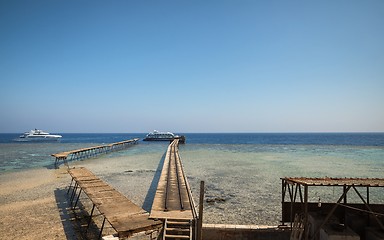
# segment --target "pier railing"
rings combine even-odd
[[[133,144],[137,144],[139,139],[140,138],[134,138],[134,139],[122,141],[110,144],[91,147],[68,151],[52,154],[51,156],[55,157],[55,167],[59,167],[61,161],[65,164],[68,164],[68,161],[79,160],[94,157],[98,155],[120,150],[124,149],[129,146]]]

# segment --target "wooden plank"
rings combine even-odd
[[[155,195],[150,215],[150,218],[159,219],[173,218],[174,219],[193,219],[192,208],[192,204],[189,197],[189,190],[185,181],[185,177],[182,168],[181,162],[178,156],[178,152],[177,147],[173,149],[173,144],[177,145],[177,141],[171,143],[168,148],[164,161],[162,170]],[[165,209],[165,199],[168,198],[167,205],[167,209]],[[183,208],[181,206],[179,196],[181,195],[182,204]]]
[[[133,233],[159,228],[162,224],[160,221],[149,219],[149,215],[145,210],[133,203],[127,198],[119,192],[98,178],[91,172],[85,168],[69,169],[69,173],[100,212],[107,220],[120,236],[128,236]]]

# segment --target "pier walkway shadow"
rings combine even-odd
[[[153,202],[156,192],[159,181],[161,174],[162,170],[166,155],[166,152],[165,152],[162,157],[160,161],[156,170],[150,186],[149,188],[143,204],[142,208],[148,212],[150,212],[152,207]]]
[[[85,206],[81,200],[78,202],[77,206],[74,210],[70,203],[66,188],[62,189],[56,189],[54,192],[56,200],[57,208],[58,208],[61,220],[66,237],[67,240],[82,240],[97,239],[99,235],[100,231],[97,224],[96,224],[95,220],[99,214],[94,214],[94,218],[89,222],[90,217],[89,213],[85,210],[90,206]]]
[[[79,239],[78,232],[73,223],[73,219],[74,217],[70,207],[69,201],[67,197],[67,189],[56,189],[54,192],[55,197],[57,206],[60,216],[63,227],[66,237],[67,240],[77,240],[82,238],[80,237]]]

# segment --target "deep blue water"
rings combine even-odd
[[[384,133],[183,133],[179,135],[186,135],[187,143],[198,144],[265,144],[272,145],[276,144],[281,145],[340,145],[363,146],[384,146]],[[64,133],[60,143],[110,143],[135,138],[143,139],[146,134],[144,133],[82,133]],[[13,140],[17,138],[20,134],[0,134],[0,143],[16,143]]]
[[[216,144],[265,144],[272,145],[276,144],[281,145],[341,145],[364,146],[384,146],[384,133],[216,133],[212,134],[208,133],[188,133],[190,134],[185,134],[187,138],[187,143]]]
[[[96,143],[100,144],[105,143],[110,143],[117,142],[134,138],[143,138],[147,134],[127,133],[101,133],[103,134],[97,133],[50,133],[53,134],[58,134],[62,135],[62,139],[57,142],[50,142],[53,143]],[[14,143],[18,141],[13,141],[18,138],[22,134],[8,133],[6,134],[0,134],[0,143]],[[27,142],[19,142],[22,144]]]

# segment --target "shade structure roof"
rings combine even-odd
[[[349,186],[372,187],[384,187],[384,178],[334,178],[330,177],[318,178],[296,177],[287,177],[283,178],[280,178],[288,183],[295,184],[299,184],[305,186]]]

